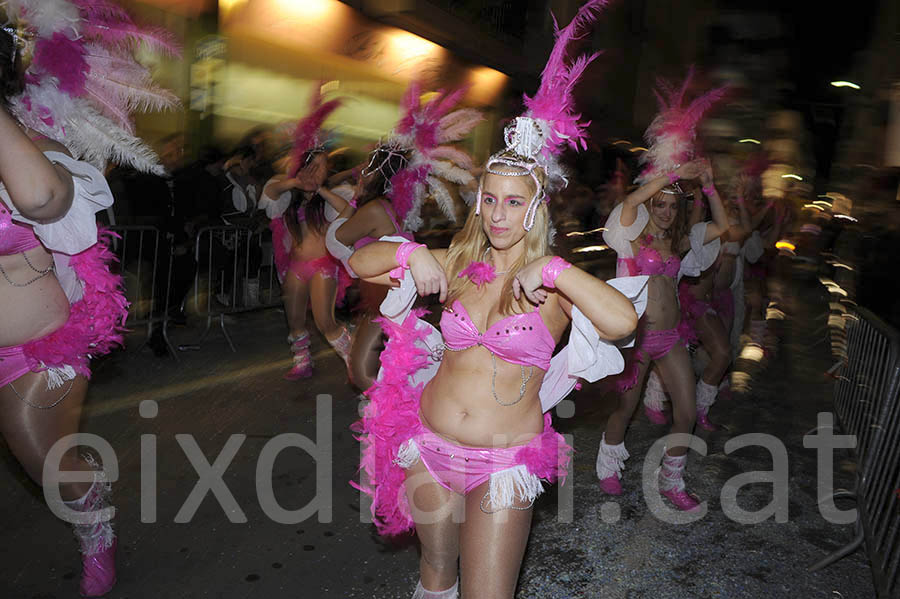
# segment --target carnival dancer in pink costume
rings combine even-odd
[[[0,75],[3,81],[0,115],[0,295],[0,433],[30,478],[47,489],[58,488],[62,503],[53,510],[72,523],[82,556],[81,596],[104,596],[115,584],[116,537],[111,526],[114,510],[109,504],[110,480],[92,456],[79,456],[75,447],[66,453],[59,464],[45,463],[49,451],[58,440],[77,433],[90,375],[90,358],[104,354],[121,342],[127,306],[118,277],[109,272],[108,237],[98,232],[94,214],[112,205],[113,197],[101,171],[107,159],[160,173],[162,169],[152,151],[131,133],[133,126],[129,115],[134,108],[161,108],[178,103],[172,95],[154,86],[147,71],[130,55],[140,39],[152,42],[159,48],[175,51],[163,34],[138,28],[121,8],[105,2],[82,0],[4,1],[4,25],[0,37]],[[89,471],[92,483],[61,482],[52,472]]]
[[[312,376],[313,365],[310,349],[310,338],[306,323],[307,307],[311,304],[315,325],[342,359],[347,363],[351,342],[350,331],[335,320],[335,303],[341,303],[351,279],[340,262],[330,255],[325,246],[325,235],[328,225],[346,208],[348,199],[324,187],[328,174],[328,161],[324,143],[318,138],[322,122],[341,104],[339,100],[324,102],[317,87],[312,96],[312,108],[308,116],[298,123],[290,159],[285,173],[277,175],[266,184],[259,204],[271,220],[275,264],[282,287],[283,300],[289,329],[288,339],[293,355],[293,367],[283,376],[290,381]]]
[[[397,535],[415,528],[421,545],[420,577],[414,599],[455,599],[461,587],[463,597],[512,598],[530,530],[533,500],[542,492],[542,480],[553,481],[565,475],[570,449],[552,427],[548,410],[575,386],[578,376],[593,380],[617,371],[625,365],[616,347],[601,340],[619,339],[632,333],[639,317],[627,295],[549,253],[550,231],[547,200],[564,182],[558,158],[565,147],[583,147],[586,132],[573,111],[571,90],[592,57],[583,56],[568,65],[565,45],[585,32],[604,2],[587,2],[570,25],[561,31],[536,96],[524,100],[529,111],[506,127],[506,148],[488,160],[466,222],[447,250],[432,250],[400,238],[368,244],[349,259],[358,276],[386,284],[400,280],[381,307],[389,340],[382,356],[382,371],[367,395],[371,399],[357,428],[364,446],[360,487],[373,497],[372,511],[380,533]],[[421,311],[409,309],[416,295],[438,294],[444,305],[439,332],[421,318]],[[642,292],[645,281],[628,279],[622,289],[636,297]],[[572,330],[567,347],[553,357],[554,347],[571,322]]]
[[[692,78],[690,74],[683,85],[676,89],[661,81],[664,97],[657,94],[662,109],[645,134],[650,148],[641,160],[646,167],[636,181],[642,185],[613,210],[607,222],[603,240],[618,253],[618,276],[637,275],[650,276],[648,306],[638,331],[636,349],[618,385],[620,393],[617,409],[610,415],[597,457],[597,472],[602,491],[611,494],[621,494],[621,471],[628,456],[623,442],[627,426],[639,401],[642,384],[651,362],[656,363],[673,400],[673,433],[691,434],[698,413],[707,409],[708,391],[703,383],[695,384],[693,371],[685,344],[691,333],[681,321],[676,289],[681,276],[696,276],[713,264],[719,251],[719,237],[728,230],[728,222],[720,199],[714,187],[711,167],[706,160],[695,160],[694,142],[696,128],[702,114],[723,96],[724,89],[712,90],[683,108],[684,97]],[[687,459],[685,447],[670,447],[664,455],[659,474],[660,491],[679,509],[688,510],[696,508],[700,502],[685,490],[683,475]],[[699,223],[687,231],[684,180],[699,179],[703,193],[709,198],[713,219],[711,223]],[[650,211],[643,205],[650,200]]]
[[[404,113],[391,135],[372,152],[358,182],[354,203],[330,225],[325,242],[331,254],[346,264],[353,252],[385,235],[398,235],[410,241],[421,225],[421,204],[426,197],[433,198],[451,222],[456,222],[453,199],[442,180],[461,185],[474,184],[472,160],[465,152],[447,144],[461,140],[483,119],[480,111],[473,109],[453,109],[465,91],[440,92],[431,100],[423,105],[420,99],[422,88],[418,81],[409,85],[402,104]],[[351,382],[362,390],[368,389],[373,383],[379,367],[379,355],[382,348],[382,328],[373,318],[378,317],[378,309],[388,290],[386,286],[360,281],[360,288],[362,317],[354,332],[349,364]],[[351,276],[356,276],[348,267]]]
[[[735,326],[735,313],[739,313],[737,320],[743,324],[743,265],[745,261],[755,262],[763,252],[759,233],[755,230],[764,214],[751,217],[746,209],[745,197],[757,195],[759,179],[757,171],[760,163],[758,159],[747,163],[738,177],[731,199],[722,199],[729,223],[729,230],[723,235],[719,255],[713,265],[688,283],[686,279],[682,279],[679,289],[682,319],[692,329],[708,358],[700,376],[705,384],[718,386],[718,396],[730,395],[729,377],[724,376],[737,354],[733,342],[739,334],[742,325]],[[665,389],[657,370],[653,368],[648,377],[643,400],[648,419],[658,424],[667,424],[664,406],[666,400]],[[706,203],[696,192],[690,218],[691,226],[706,219]],[[697,423],[706,430],[715,431],[718,427],[708,419],[708,412],[702,413],[698,410]],[[735,297],[740,299],[739,305],[735,303]]]

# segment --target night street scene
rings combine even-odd
[[[900,599],[900,279],[894,258],[900,245],[900,1],[866,0],[848,5],[732,0],[7,0],[0,2],[0,475],[6,479],[0,597],[14,599]]]

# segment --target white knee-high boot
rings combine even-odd
[[[79,499],[63,502],[70,509],[85,516],[78,522],[73,524],[73,531],[79,542],[79,546],[82,557],[82,574],[80,584],[80,593],[82,597],[100,597],[108,593],[116,583],[115,559],[117,540],[112,525],[111,518],[107,518],[105,508],[111,508],[109,498],[112,489],[104,471],[97,471],[92,485],[86,494]],[[88,460],[92,466],[97,467],[96,462]]]

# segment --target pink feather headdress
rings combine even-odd
[[[315,153],[320,153],[325,151],[324,141],[320,139],[320,130],[327,117],[342,104],[342,100],[334,99],[323,103],[321,91],[321,86],[316,86],[312,96],[309,114],[298,122],[293,135],[289,176],[293,178],[304,165],[304,155],[310,156]]]
[[[601,10],[607,6],[610,0],[591,0],[582,6],[571,23],[560,31],[554,15],[555,44],[542,74],[540,87],[533,97],[524,96],[525,114],[516,118],[505,130],[506,147],[487,161],[486,171],[493,174],[510,176],[508,169],[495,169],[499,165],[517,167],[533,178],[538,190],[529,205],[524,224],[526,232],[532,228],[540,201],[546,201],[550,198],[533,170],[538,167],[544,170],[549,186],[553,188],[565,187],[567,180],[564,169],[559,162],[559,157],[567,147],[576,150],[587,148],[587,128],[591,122],[580,122],[581,115],[575,111],[573,91],[575,86],[587,67],[601,52],[580,56],[569,65],[568,58],[572,42],[582,39],[596,20]],[[480,213],[481,191],[479,187],[476,203],[476,213]],[[511,152],[515,159],[508,158]]]
[[[2,5],[11,24],[16,26],[15,40],[24,59],[26,87],[23,93],[10,99],[12,113],[22,124],[64,144],[76,157],[92,163],[102,169],[109,160],[129,165],[141,171],[162,174],[164,170],[153,150],[134,134],[133,112],[169,109],[180,105],[177,96],[153,83],[150,71],[135,59],[135,52],[141,44],[154,51],[177,56],[180,51],[169,33],[162,29],[144,28],[134,23],[126,11],[109,0],[5,0]]]
[[[637,184],[642,184],[661,175],[672,172],[681,165],[694,159],[696,152],[695,144],[697,128],[704,114],[726,95],[728,87],[714,89],[694,99],[687,107],[683,106],[686,94],[693,80],[694,70],[692,66],[681,86],[677,89],[660,77],[657,82],[659,89],[654,91],[661,111],[651,123],[645,134],[649,150],[642,155],[640,161],[645,167],[636,179]],[[680,189],[676,192],[665,189],[666,193],[680,193]]]
[[[388,195],[406,231],[416,231],[422,226],[421,209],[424,199],[431,196],[450,221],[456,222],[453,199],[443,180],[462,185],[472,183],[474,179],[470,172],[473,166],[471,158],[464,152],[449,144],[464,139],[483,118],[481,112],[475,109],[455,109],[468,89],[439,90],[435,97],[422,105],[421,99],[422,87],[419,82],[412,82],[404,95],[402,102],[403,115],[390,136],[373,154],[367,170],[384,169],[390,160],[386,159],[374,165],[376,155],[390,155],[402,154],[406,159],[405,167],[394,173],[383,173],[391,181]]]

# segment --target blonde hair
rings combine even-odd
[[[446,258],[448,281],[449,279],[447,305],[460,298],[473,284],[467,277],[460,278],[458,274],[474,261],[481,261],[490,246],[489,240],[483,229],[481,215],[476,214],[474,205],[470,210],[463,228],[453,236]],[[541,202],[536,211],[533,228],[525,233],[523,254],[511,267],[505,277],[500,299],[499,312],[504,315],[526,312],[528,303],[523,294],[520,300],[515,300],[512,291],[513,281],[521,268],[533,261],[549,254],[549,212],[545,202]],[[535,171],[539,181],[544,182],[544,173],[539,167]],[[506,167],[509,171],[510,176],[519,176],[515,167]],[[479,189],[484,184],[484,173],[479,183]],[[526,180],[533,186],[533,180],[526,174]]]

